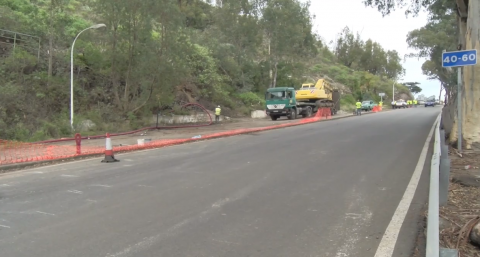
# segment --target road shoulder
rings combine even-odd
[[[435,141],[431,140],[422,172],[418,186],[402,227],[399,234],[397,243],[395,247],[393,257],[402,256],[425,256],[425,250],[426,238],[424,233],[426,226],[426,221],[424,215],[428,208],[429,179],[430,175],[431,159],[433,152],[433,146]]]

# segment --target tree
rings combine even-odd
[[[450,49],[455,49],[458,36],[457,29],[456,13],[453,12],[454,4],[450,1],[446,1],[442,0],[437,2],[429,8],[430,12],[429,21],[424,27],[410,32],[407,36],[407,42],[411,48],[418,50],[418,53],[407,55],[410,57],[421,57],[428,58],[422,66],[423,74],[427,75],[428,79],[433,80],[438,80],[440,83],[440,96],[444,88],[446,99],[451,98],[451,94],[455,92],[456,84],[456,74],[450,72],[442,66],[441,58],[443,50]]]
[[[420,83],[418,82],[404,82],[406,83],[401,83],[406,86],[413,95],[415,95],[421,92],[422,90],[423,89],[418,86]]]
[[[407,10],[407,14],[412,13],[417,14],[421,8],[427,8],[433,19],[437,19],[442,13],[455,13],[458,31],[457,38],[457,47],[446,49],[448,51],[471,49],[475,49],[480,50],[480,18],[480,1],[464,1],[438,0],[434,1],[430,0],[361,0],[367,6],[376,7],[383,15],[387,15],[398,6],[409,4],[411,5]],[[480,79],[480,65],[465,67],[462,74],[463,88],[461,92],[462,96],[462,110],[463,114],[462,125],[463,130],[461,134],[465,140],[466,149],[471,149],[472,147],[480,147],[480,127],[477,123],[480,112],[479,104],[480,100],[480,90],[476,89],[476,85]],[[454,125],[450,137],[450,142],[454,143],[457,139],[457,121],[455,116]],[[449,104],[454,103],[449,100]],[[432,68],[433,64],[428,67]]]
[[[268,0],[265,4],[262,14],[262,18],[261,22],[264,32],[272,74],[272,81],[270,87],[275,87],[277,82],[278,68],[279,63],[288,63],[299,59],[315,52],[314,44],[314,38],[311,31],[312,23],[308,9],[310,3],[302,4],[297,0]]]
[[[350,68],[354,68],[358,70],[367,71],[375,75],[381,76],[385,76],[388,78],[393,78],[398,77],[404,74],[404,70],[401,64],[401,59],[399,56],[397,51],[393,50],[385,51],[380,44],[369,39],[364,43],[359,34],[354,35],[347,26],[340,33],[336,43],[335,50],[334,50],[337,60],[344,65]]]
[[[335,54],[338,60],[344,65],[350,68],[354,62],[358,63],[363,53],[363,42],[360,38],[360,35],[357,33],[356,37],[347,26],[340,33],[336,43]]]

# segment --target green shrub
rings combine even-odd
[[[252,92],[246,92],[238,95],[238,97],[245,105],[252,106],[264,106],[265,104],[265,100],[258,95]]]

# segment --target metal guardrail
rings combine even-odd
[[[433,154],[431,161],[430,179],[429,198],[428,208],[427,227],[426,257],[458,257],[458,249],[452,249],[440,248],[439,239],[439,207],[446,204],[448,200],[448,193],[450,170],[450,160],[448,154],[448,147],[445,142],[445,134],[444,130],[440,130],[441,119],[437,119],[435,130]]]

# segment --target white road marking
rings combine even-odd
[[[7,228],[12,228],[10,227],[5,225],[1,225],[0,223],[0,227]]]
[[[55,214],[43,212],[41,211],[35,211],[38,213],[47,215],[56,216]]]
[[[77,177],[79,176],[71,175],[63,174],[60,176],[65,177]]]
[[[424,166],[425,161],[427,156],[429,146],[436,124],[439,120],[441,116],[439,115],[436,120],[431,129],[428,135],[424,145],[414,172],[403,196],[387,228],[376,251],[375,257],[391,257],[393,253],[398,237],[400,231],[413,198],[421,176]]]
[[[95,184],[97,185],[90,185],[92,186],[103,187],[107,187],[108,188],[113,187],[109,185]]]
[[[82,191],[74,190],[68,190],[67,192],[79,194],[83,194],[83,192]]]

